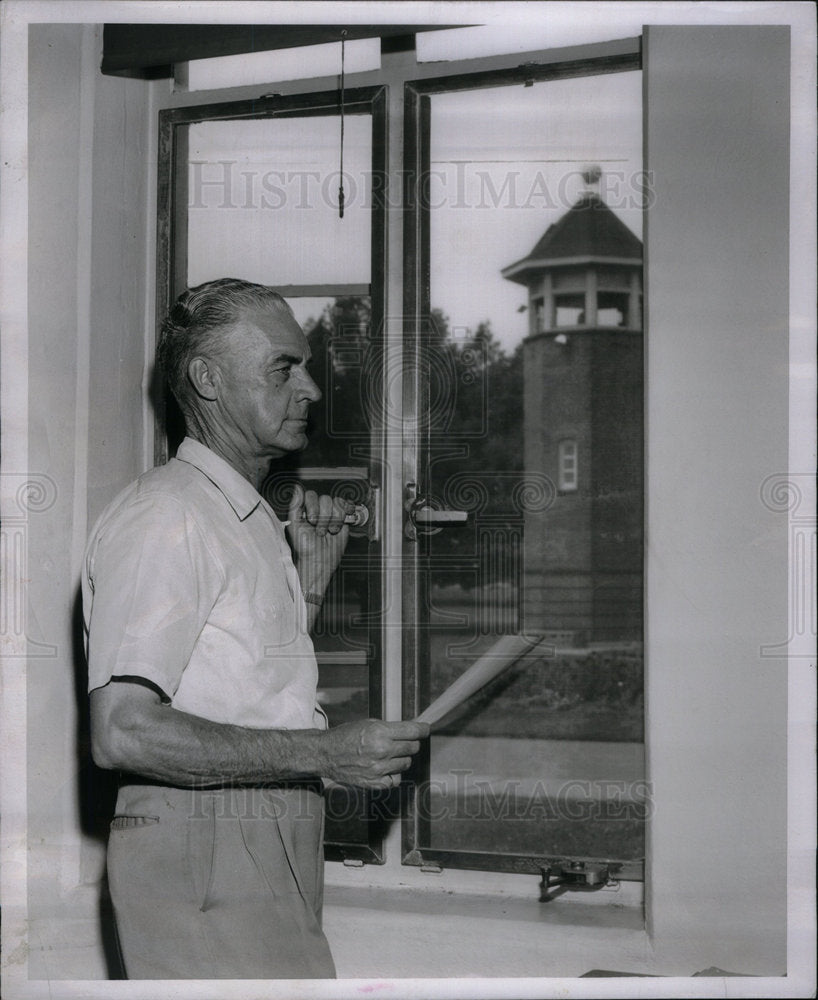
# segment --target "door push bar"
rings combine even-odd
[[[364,501],[355,504],[352,512],[345,516],[344,521],[350,528],[350,535],[354,537],[366,537],[371,541],[376,542],[380,540],[380,487],[368,482]],[[334,481],[344,483],[348,481],[368,481],[368,474],[366,468],[356,467],[304,467],[299,470],[298,478],[304,483],[317,480]]]
[[[370,513],[370,505],[373,511],[377,511],[377,505],[373,504],[371,495],[367,499],[369,505],[361,503],[355,504],[352,512],[344,516],[344,523],[349,526],[351,537],[368,537],[372,541],[377,541],[377,516]],[[306,518],[306,510],[302,514],[302,520]]]

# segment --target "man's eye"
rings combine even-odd
[[[273,369],[271,373],[272,375],[282,381],[286,381],[289,377],[291,373],[291,366],[285,366],[285,367]]]

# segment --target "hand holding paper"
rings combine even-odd
[[[537,646],[542,639],[543,635],[506,635],[501,637],[485,652],[417,717],[416,721],[433,725],[490,681],[495,678],[523,655]]]

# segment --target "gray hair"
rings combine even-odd
[[[253,309],[262,309],[285,312],[292,317],[292,310],[286,301],[270,287],[234,278],[220,278],[187,290],[180,295],[162,324],[157,351],[158,362],[183,413],[187,413],[195,397],[188,376],[188,367],[194,357],[201,354],[214,356],[224,349],[223,332],[241,321],[246,312]]]

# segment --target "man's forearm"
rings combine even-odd
[[[155,692],[139,683],[112,681],[91,693],[91,730],[94,759],[100,767],[129,771],[167,784],[204,786],[230,783],[253,784],[323,776],[339,782],[371,788],[393,788],[419,748],[418,740],[428,735],[429,727],[421,723],[366,720],[341,725],[330,730],[288,730],[254,729],[209,721],[162,704]]]
[[[130,719],[122,711],[116,716],[118,723],[106,743],[108,748],[101,763],[167,783],[181,785],[197,784],[252,783],[320,776],[329,771],[320,730],[263,730],[212,722],[157,703],[142,706]]]

